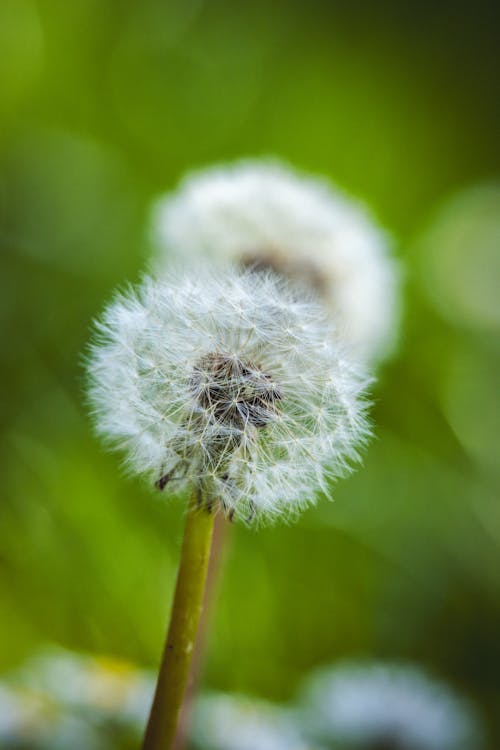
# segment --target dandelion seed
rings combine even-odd
[[[379,229],[365,210],[324,180],[300,174],[276,162],[258,161],[241,161],[231,165],[204,170],[187,177],[176,192],[161,198],[155,206],[153,217],[153,235],[158,246],[160,268],[173,255],[207,256],[213,261],[230,261],[255,270],[271,270],[303,284],[316,292],[337,323],[337,329],[357,357],[372,363],[385,357],[394,345],[399,314],[399,274],[397,266],[389,251],[389,241],[386,233]]]
[[[139,289],[117,297],[98,324],[98,338],[89,358],[90,396],[98,430],[113,446],[125,450],[127,463],[134,472],[149,475],[159,490],[181,491],[187,486],[198,487],[200,502],[247,521],[292,515],[313,500],[317,489],[327,490],[329,479],[343,475],[359,457],[359,449],[368,436],[364,396],[367,378],[348,362],[322,309],[270,274],[202,269],[195,277],[181,273],[161,281],[145,280]]]

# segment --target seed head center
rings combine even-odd
[[[201,357],[194,366],[191,381],[191,385],[194,397],[205,412],[209,421],[229,427],[244,429],[249,423],[258,428],[265,427],[278,411],[278,403],[281,399],[281,392],[270,376],[251,363],[245,363],[237,357],[218,352],[211,352]]]

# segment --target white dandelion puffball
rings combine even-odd
[[[269,268],[315,289],[355,355],[370,363],[382,359],[393,348],[399,316],[399,274],[397,265],[390,254],[388,237],[374,222],[364,208],[322,179],[303,175],[273,161],[241,161],[231,165],[203,170],[186,177],[177,191],[158,199],[153,212],[153,237],[159,251],[160,265],[169,259],[171,254],[183,257],[206,256],[213,260],[230,261],[253,268]]]
[[[195,275],[180,272],[158,282],[147,278],[137,290],[117,297],[104,313],[89,360],[90,394],[98,430],[114,447],[123,448],[132,471],[150,474],[160,490],[166,487],[176,491],[190,484],[208,505],[215,501],[229,515],[251,520],[254,515],[268,519],[293,512],[311,502],[317,489],[327,490],[327,479],[343,474],[358,457],[358,450],[368,433],[363,395],[367,380],[343,354],[320,307],[289,288],[285,281],[268,274],[199,268]]]
[[[191,739],[198,750],[312,750],[302,737],[291,712],[262,700],[244,696],[219,693],[209,693],[198,699],[195,706],[191,731]]]
[[[429,677],[418,667],[395,663],[355,663],[348,662],[335,667],[319,670],[309,680],[303,693],[303,703],[309,727],[323,742],[330,742],[336,747],[369,750],[381,748],[388,750],[478,750],[481,746],[479,724],[473,710],[466,701],[455,696],[445,684]]]

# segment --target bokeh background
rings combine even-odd
[[[500,744],[500,526],[498,440],[500,397],[496,382],[500,364],[498,287],[500,238],[500,101],[498,81],[499,15],[494,2],[336,1],[238,3],[227,0],[71,0],[0,0],[0,200],[2,263],[0,302],[3,333],[0,534],[0,671],[9,671],[44,644],[125,658],[145,668],[158,662],[171,598],[182,530],[182,503],[159,498],[142,483],[123,477],[116,456],[106,454],[94,438],[84,407],[82,359],[92,320],[119,284],[139,278],[150,253],[147,227],[151,202],[161,191],[173,188],[186,170],[243,156],[276,155],[303,169],[323,174],[368,204],[392,235],[405,269],[405,315],[398,353],[379,373],[373,413],[376,435],[362,468],[295,525],[255,531],[234,527],[211,630],[203,679],[205,686],[286,701],[310,668],[345,657],[405,658],[422,664],[476,702],[487,723],[492,749]]]

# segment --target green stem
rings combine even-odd
[[[142,750],[171,750],[174,741],[179,715],[187,684],[199,620],[201,614],[211,543],[214,518],[214,513],[204,505],[198,506],[194,497],[188,507],[180,562],[170,622],[153,703],[143,743]]]
[[[230,526],[223,512],[215,514],[212,542],[205,589],[202,614],[199,625],[194,654],[191,664],[188,684],[179,718],[176,735],[172,750],[185,750],[187,736],[193,709],[194,700],[198,690],[201,670],[203,665],[206,644],[214,602],[217,591],[226,552],[226,548],[229,537]]]

